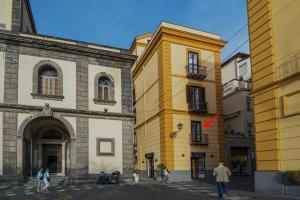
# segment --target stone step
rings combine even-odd
[[[58,186],[62,184],[63,184],[63,183],[65,179],[65,177],[61,176],[50,176],[50,185],[53,186]],[[37,185],[37,177],[29,177],[28,181],[23,185],[26,187],[36,187]]]

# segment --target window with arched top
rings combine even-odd
[[[94,102],[98,104],[115,104],[114,89],[114,82],[113,78],[109,75],[103,72],[101,73],[99,73],[95,78],[95,95]]]
[[[49,66],[42,66],[40,70],[39,71],[38,78],[39,76],[38,85],[38,93],[43,95],[47,95],[58,96],[58,81],[59,83],[57,71],[53,67],[48,65]]]
[[[61,69],[59,65],[55,62],[51,60],[42,60],[35,65],[33,69],[33,89],[32,94],[33,98],[44,99],[62,100],[64,98],[63,93],[63,74]]]
[[[107,77],[105,76],[103,76],[99,78],[98,93],[98,99],[102,101],[107,101],[112,100],[112,84],[111,80]]]

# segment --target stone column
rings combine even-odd
[[[122,145],[123,157],[123,177],[130,178],[132,177],[133,169],[133,134],[134,130],[133,123],[133,119],[122,120]],[[122,113],[127,114],[133,115],[133,101],[132,82],[130,69],[131,65],[130,63],[123,64],[126,66],[122,66],[121,76],[122,86]]]
[[[17,174],[17,117],[17,113],[9,112],[4,112],[3,115],[3,175],[13,179]],[[5,61],[4,84],[4,103],[11,104],[18,104],[18,73],[19,55],[19,51],[17,47],[13,46],[7,46],[5,54]]]
[[[76,174],[81,175],[88,174],[88,118],[77,117],[76,126],[76,145],[74,140],[71,145],[71,149],[73,156],[72,166],[76,166]],[[80,60],[76,62],[76,108],[82,110],[88,110],[88,63],[85,57],[79,57]],[[74,156],[73,152],[77,152]],[[74,160],[77,161],[73,163]],[[74,159],[75,155],[76,159]]]

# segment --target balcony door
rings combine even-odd
[[[189,74],[198,74],[198,53],[194,52],[188,52],[188,70]]]
[[[198,111],[206,112],[207,110],[207,108],[205,98],[205,89],[204,87],[192,86],[187,86],[187,97],[189,105],[189,109],[191,110]]]

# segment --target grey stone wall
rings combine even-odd
[[[75,171],[77,175],[81,175],[88,174],[88,118],[85,118],[77,117],[76,124],[76,164],[77,162]]]
[[[11,30],[15,32],[19,32],[20,31],[21,21],[21,12],[22,14],[21,5],[21,0],[13,0],[12,3],[12,25]]]
[[[82,58],[82,59],[76,62],[76,108],[79,109],[84,110],[88,110],[88,63],[86,62],[84,62],[84,58]]]
[[[4,112],[3,115],[3,174],[12,179],[16,176],[17,168],[17,156],[16,152],[17,132],[17,113],[11,112]],[[5,54],[5,58],[4,81],[4,102],[8,104],[17,104],[18,100],[18,71],[19,59],[18,48],[14,46],[9,45],[6,49]]]
[[[17,104],[18,102],[18,96],[17,98],[18,92],[18,74],[19,56],[19,52],[18,47],[9,45],[11,46],[7,46],[5,53],[5,64],[4,83],[4,102],[6,103],[13,104]]]
[[[17,153],[16,155],[17,150],[16,145],[17,147],[17,113],[9,112],[4,112],[3,115],[3,173],[6,177],[10,179],[14,179],[16,177],[17,171]]]
[[[132,178],[133,170],[133,128],[132,121],[123,121],[122,123],[123,139],[122,137],[123,143],[123,148],[122,146],[123,154],[123,176],[126,178]]]

